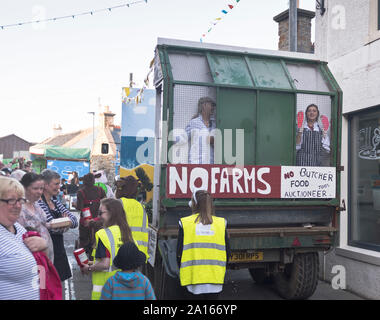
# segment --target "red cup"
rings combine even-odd
[[[81,249],[78,249],[73,252],[76,260],[79,266],[82,267],[84,265],[89,263],[89,260],[85,251],[84,248],[79,248]]]
[[[84,220],[90,220],[92,219],[92,215],[90,209],[91,208],[84,208],[82,211],[82,216]]]

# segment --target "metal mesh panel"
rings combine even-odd
[[[155,87],[163,78],[163,76],[162,72],[160,59],[158,50],[156,49],[155,53],[154,68],[154,83]]]
[[[194,54],[187,54],[169,53],[169,57],[173,74],[174,80],[183,81],[202,82],[211,83],[213,82],[207,60],[204,55]]]
[[[300,110],[301,111],[305,112],[306,108],[311,104],[316,104],[318,107],[320,113],[320,117],[322,116],[326,116],[330,121],[331,117],[331,109],[332,101],[330,96],[319,95],[303,94],[297,94],[297,114]],[[328,131],[329,133],[331,128],[330,127]]]
[[[321,73],[319,69],[316,65],[296,64],[287,64],[288,69],[292,78],[297,89],[302,90],[329,92],[330,90]]]
[[[216,89],[211,87],[202,86],[180,85],[175,85],[174,90],[174,104],[173,127],[173,137],[175,141],[180,141],[187,138],[184,135],[185,128],[197,113],[199,99],[203,97],[209,97],[216,102]],[[187,147],[179,142],[174,145],[176,154],[177,163],[188,163],[187,150],[185,150]],[[214,114],[212,118],[215,122],[216,115]]]
[[[322,154],[321,163],[322,166],[329,166],[332,153],[333,149],[331,145],[331,123],[332,125],[331,116],[331,112],[332,100],[330,96],[317,95],[303,94],[297,94],[297,109],[296,116],[301,112],[303,113],[304,121],[303,126],[306,122],[306,118],[305,111],[309,105],[314,104],[318,107],[319,113],[319,117],[318,124],[321,129],[326,130],[328,124],[328,128],[326,132],[327,138],[329,145],[330,152],[329,153],[322,150]],[[297,123],[298,118],[297,116],[296,123]]]

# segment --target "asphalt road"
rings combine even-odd
[[[278,296],[270,285],[257,285],[251,278],[248,270],[227,270],[226,281],[223,292],[220,296],[220,300],[281,300],[282,298]],[[73,277],[64,282],[64,296],[65,300],[86,300],[91,299],[91,290],[92,286],[90,276],[86,276],[82,275],[73,255],[75,241],[78,237],[78,230],[74,229],[65,233],[65,244],[66,250],[72,269]],[[330,284],[320,281],[316,291],[310,300],[361,300],[361,298],[349,292],[342,290],[334,290]]]

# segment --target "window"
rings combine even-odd
[[[350,192],[349,233],[349,244],[355,246],[380,251],[380,106],[373,110],[363,111],[351,116],[350,121]]]
[[[370,23],[369,28],[369,37],[368,42],[371,42],[380,39],[380,0],[370,0],[370,15],[369,19]]]
[[[378,4],[377,5],[378,7],[377,10],[378,8],[377,13],[377,17],[378,31],[380,31],[380,0],[378,0]]]

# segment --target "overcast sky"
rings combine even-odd
[[[207,32],[211,22],[216,18],[223,17],[222,21],[208,34],[204,42],[277,50],[278,41],[278,25],[273,20],[274,16],[287,9],[289,0],[241,0],[232,11],[225,15],[220,10],[228,9],[227,4],[236,4],[236,0],[148,0],[148,4],[142,3],[132,6],[87,16],[35,25],[29,25],[0,29],[0,137],[13,133],[31,142],[39,142],[51,136],[53,124],[61,124],[64,133],[92,126],[92,116],[87,114],[88,110],[98,112],[98,100],[100,96],[102,105],[109,105],[112,111],[117,113],[116,121],[120,123],[121,101],[121,87],[129,85],[129,73],[133,73],[138,86],[142,86],[142,81],[148,72],[158,37],[163,37],[194,41],[198,41],[203,33]],[[51,18],[111,7],[133,1],[111,0],[0,0],[0,25],[4,25],[44,18]],[[315,9],[315,0],[301,0],[301,8],[311,10]]]

